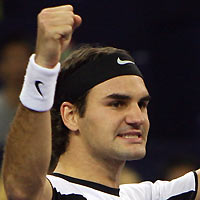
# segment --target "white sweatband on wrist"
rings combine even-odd
[[[55,90],[57,79],[60,69],[60,63],[59,63],[52,69],[42,67],[36,64],[34,59],[36,54],[32,54],[29,60],[29,62],[26,71],[24,82],[21,93],[19,98],[20,98],[21,103],[26,107],[32,110],[41,112],[50,110],[53,105],[54,100]]]

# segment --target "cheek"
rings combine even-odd
[[[109,137],[113,138],[113,134],[114,136],[116,132],[120,125],[123,120],[123,118],[116,115],[116,113],[108,112],[107,113],[105,108],[105,110],[99,109],[94,109],[92,110],[96,112],[91,112],[89,109],[84,118],[85,118],[82,123],[82,128],[86,131],[91,135],[93,134],[97,135],[98,138],[105,138],[105,137],[109,138]]]
[[[145,127],[145,131],[148,133],[150,126],[150,122],[148,118],[148,115],[145,119],[144,125]]]

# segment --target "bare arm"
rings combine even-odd
[[[51,154],[51,133],[50,112],[41,112],[33,111],[20,104],[19,106],[9,134],[4,155],[3,168],[3,176],[5,189],[8,199],[29,200],[33,199],[36,200],[40,200],[44,199],[47,200],[51,199],[52,194],[51,187],[46,178],[46,173],[47,175]],[[38,31],[35,62],[41,66],[47,68],[53,68],[59,61],[62,52],[68,45],[71,39],[72,33],[75,28],[81,24],[81,18],[73,13],[73,7],[68,5],[45,9],[38,15]]]
[[[196,200],[199,200],[200,198],[200,169],[199,169],[195,172],[197,172],[198,178],[198,189],[197,193]]]
[[[31,111],[21,105],[20,105],[18,109],[8,137],[7,143],[5,151],[3,167],[3,174],[6,192],[8,197],[16,197],[20,199],[26,199],[28,195],[32,194],[30,199],[37,199],[36,197],[40,196],[43,191],[43,188],[46,180],[45,179],[46,173],[47,173],[50,160],[51,150],[51,135],[50,116],[49,112],[38,113],[40,112]]]

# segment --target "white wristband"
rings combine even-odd
[[[52,69],[45,68],[40,66],[36,64],[34,58],[35,58],[35,54],[33,54],[30,58],[26,72],[24,82],[20,96],[20,100],[23,105],[29,109],[41,112],[50,110],[53,105],[54,100],[55,90],[58,74],[60,70],[60,63],[59,63]]]

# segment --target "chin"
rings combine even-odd
[[[118,153],[118,160],[128,161],[139,160],[145,157],[146,153],[146,150],[145,149],[141,149],[133,152],[128,151],[130,152],[124,152],[119,155]]]
[[[140,150],[133,152],[128,155],[127,154],[127,159],[125,160],[130,161],[135,160],[139,160],[144,158],[146,154],[146,150],[144,149],[145,150]]]

